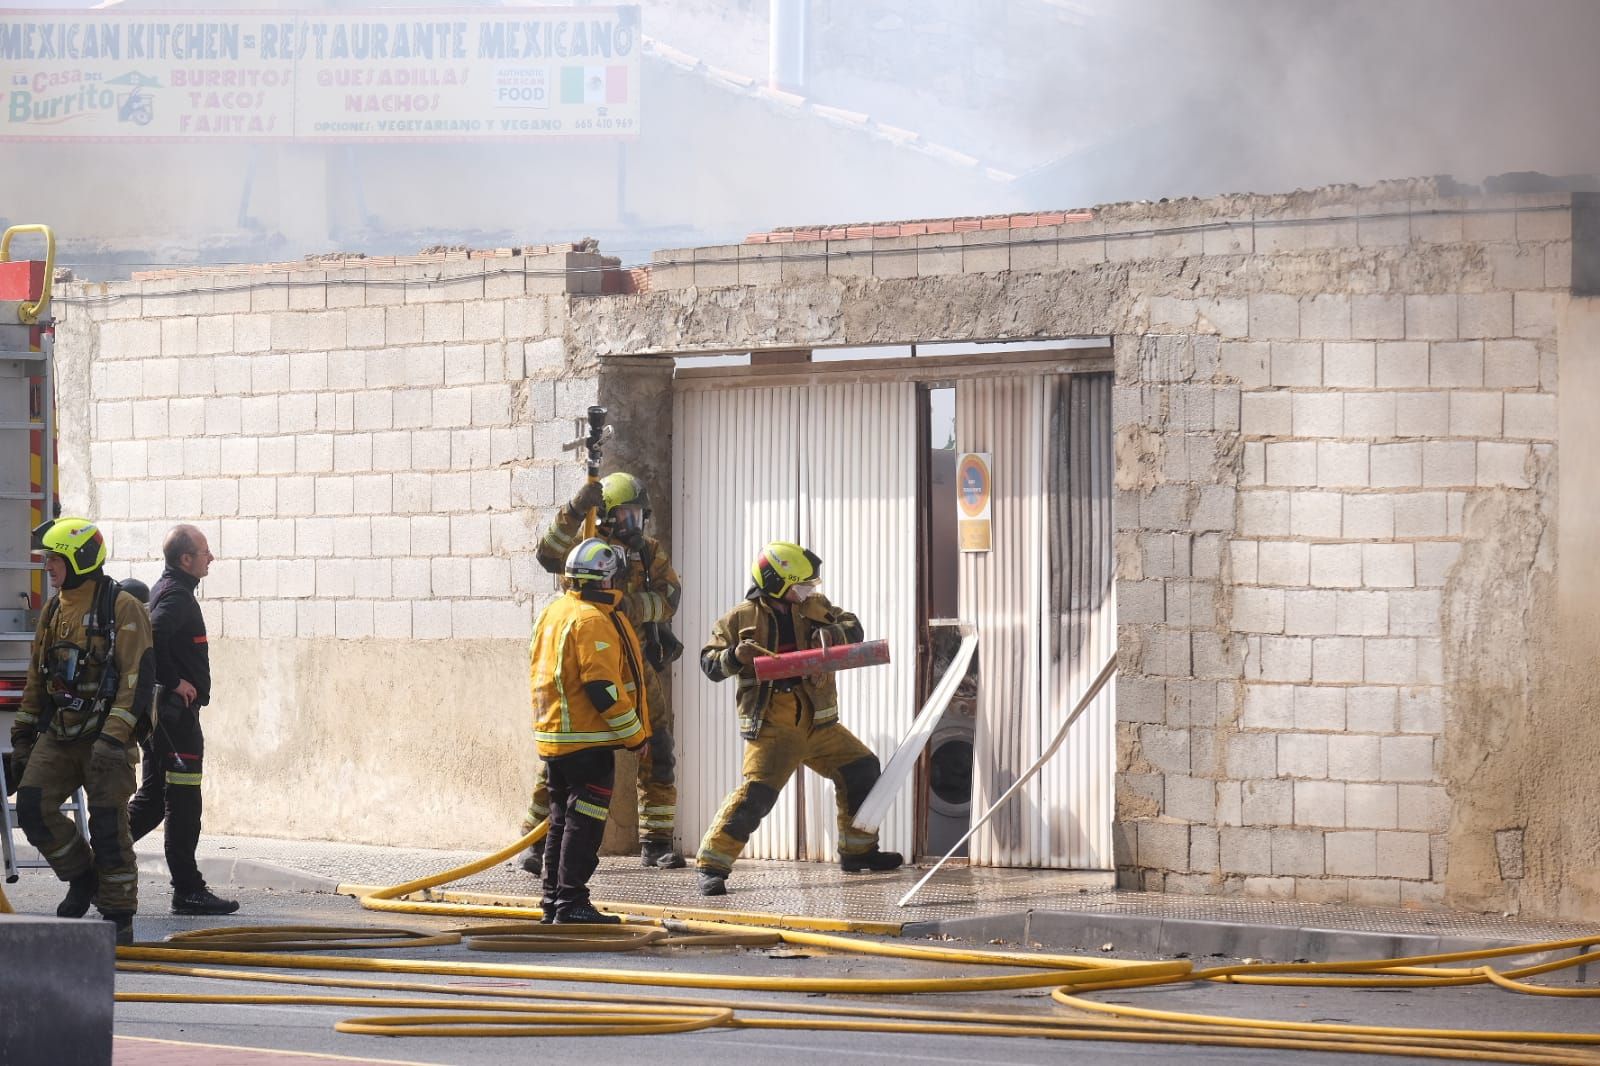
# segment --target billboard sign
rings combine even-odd
[[[371,10],[315,12],[0,11],[0,141],[203,140],[304,141],[500,140],[533,137],[628,137],[638,135],[641,33],[637,6]]]

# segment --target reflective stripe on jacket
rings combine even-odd
[[[620,597],[616,592],[591,592],[587,597],[572,589],[545,608],[537,620],[530,646],[530,680],[533,724],[539,756],[549,758],[596,747],[637,749],[651,734],[639,642],[631,624],[614,606]],[[598,683],[613,702],[602,710],[586,686]]]

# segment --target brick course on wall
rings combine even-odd
[[[1243,827],[1255,822],[1231,796],[1255,781],[1293,781],[1293,796],[1270,821],[1317,830],[1325,847],[1281,841],[1221,873],[1242,878],[1246,890],[1288,892],[1282,877],[1295,877],[1295,894],[1344,898],[1327,884],[1306,888],[1303,878],[1341,879],[1349,899],[1387,904],[1439,902],[1445,862],[1448,801],[1439,768],[1445,719],[1442,595],[1465,538],[1462,517],[1486,491],[1535,489],[1551,466],[1556,428],[1553,362],[1557,295],[1570,281],[1560,269],[1514,279],[1529,289],[1441,294],[1336,294],[1251,300],[1251,318],[1297,324],[1294,339],[1224,341],[1223,362],[1241,382],[1239,523],[1227,548],[1234,565],[1230,641],[1244,647],[1240,713],[1215,785]],[[1523,242],[1518,248],[1540,262],[1561,260]],[[1539,235],[1562,242],[1566,235],[1547,223]]]
[[[554,588],[531,555],[543,524],[582,473],[560,444],[573,435],[571,420],[599,394],[595,377],[570,378],[562,335],[569,267],[599,257],[568,253],[466,263],[252,276],[202,275],[123,284],[77,298],[65,293],[63,332],[86,328],[95,355],[89,366],[91,511],[109,530],[111,566],[151,578],[159,569],[159,541],[173,521],[193,521],[208,533],[218,558],[205,584],[204,604],[213,635],[242,638],[527,638],[533,602]],[[575,285],[592,285],[580,270]]]
[[[615,262],[570,246],[475,256],[449,252],[400,261],[182,272],[123,283],[65,285],[57,301],[63,503],[97,519],[109,537],[111,574],[156,577],[163,535],[176,521],[194,522],[207,532],[217,558],[199,592],[212,641],[215,685],[208,717],[208,826],[217,831],[437,846],[499,846],[520,821],[535,764],[528,733],[526,644],[535,613],[558,589],[532,554],[543,527],[584,476],[577,454],[561,449],[602,387],[595,367],[570,357],[564,334],[571,301],[598,295]],[[621,811],[612,846],[629,843],[633,818]],[[616,451],[633,447],[625,425]]]
[[[1473,246],[1490,268],[1430,281],[1484,289],[1459,292],[1370,291],[1380,279],[1359,274],[1300,281],[1324,292],[1243,292],[1227,327],[1177,335],[1120,337],[1116,420],[1119,431],[1119,603],[1123,652],[1120,811],[1128,826],[1119,863],[1128,883],[1147,887],[1395,905],[1441,903],[1448,856],[1449,803],[1442,766],[1447,704],[1443,596],[1467,537],[1463,517],[1487,494],[1509,491],[1547,497],[1556,436],[1554,367],[1557,314],[1569,282],[1562,211],[1507,212],[1496,241]],[[1161,326],[1200,329],[1203,301],[1159,298]],[[1205,493],[1236,492],[1229,506],[1205,508]],[[1170,839],[1173,825],[1188,825],[1186,850]]]

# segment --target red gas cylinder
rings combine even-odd
[[[812,673],[828,672],[890,663],[888,642],[882,639],[860,643],[830,646],[826,648],[796,651],[767,656],[759,656],[753,661],[757,680],[766,681],[797,677]]]

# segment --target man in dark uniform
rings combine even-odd
[[[158,691],[152,732],[143,741],[142,784],[129,805],[129,822],[134,841],[142,838],[165,819],[165,855],[171,876],[173,913],[192,915],[233,914],[239,903],[212,894],[197,866],[195,853],[201,829],[203,737],[199,711],[210,702],[210,669],[205,621],[194,592],[214,558],[202,530],[184,523],[171,529],[163,544],[165,570],[151,591],[150,614]]]

